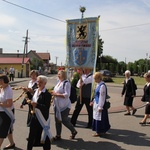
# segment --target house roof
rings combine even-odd
[[[31,53],[37,58],[42,60],[42,58],[37,54],[35,50],[30,50],[28,53],[28,57],[30,57],[30,53]]]
[[[41,59],[42,58],[44,60],[50,60],[50,53],[37,53],[38,57],[39,55]]]
[[[4,58],[0,58],[0,64],[22,64],[23,58],[18,58],[10,57],[6,57]],[[31,59],[28,58],[24,58],[24,62],[25,64]]]

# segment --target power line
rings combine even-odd
[[[42,13],[32,10],[22,6],[16,4],[5,0],[1,0],[3,1],[10,4],[23,9],[37,14],[45,17],[50,18],[54,20],[61,21],[59,22],[67,23],[65,21],[52,17],[48,15],[46,15]]]
[[[150,23],[146,23],[144,24],[140,24],[128,26],[115,28],[102,30],[100,31],[107,31],[114,30],[118,30],[123,29],[136,27],[141,26],[150,25]]]
[[[54,20],[61,21],[59,22],[67,23],[65,21],[58,19],[54,17],[52,17],[48,15],[35,11],[27,8],[14,3],[10,2],[6,0],[1,0],[3,1],[10,4],[23,9],[37,14],[45,17],[50,18]],[[105,31],[118,30],[124,29],[137,27],[140,26],[150,25],[150,23],[146,23],[144,24],[140,24],[128,26],[121,27],[108,29],[101,30],[101,31]]]

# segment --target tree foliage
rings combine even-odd
[[[150,70],[150,60],[146,59],[140,59],[134,62],[128,62],[126,65],[126,62],[122,61],[118,62],[117,59],[113,58],[112,56],[106,55],[107,56],[102,55],[103,53],[103,46],[104,42],[100,37],[99,35],[98,44],[97,55],[96,68],[97,72],[98,70],[102,70],[106,69],[111,71],[111,72],[123,75],[124,73],[127,69],[130,70],[132,75],[137,74],[135,75],[140,75],[149,70]]]
[[[43,61],[41,61],[35,58],[34,57],[31,61],[31,64],[30,69],[33,70],[33,69],[38,70],[40,65],[41,68],[43,68]]]
[[[102,41],[102,40],[99,35],[98,43],[97,56],[97,60],[96,67],[97,69],[96,70],[100,69],[101,67],[101,57],[103,53],[103,47],[104,41]]]

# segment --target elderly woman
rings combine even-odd
[[[138,123],[142,125],[146,124],[146,123],[147,120],[150,114],[150,72],[147,73],[146,74],[145,72],[144,77],[147,83],[146,82],[146,86],[145,84],[143,91],[144,89],[144,93],[141,100],[144,102],[146,102],[145,109],[145,113],[144,117],[140,123]],[[147,122],[147,124],[150,124],[150,120],[149,122]]]
[[[30,125],[29,135],[27,147],[27,150],[32,150],[33,146],[43,146],[43,149],[46,150],[50,150],[51,148],[51,144],[50,140],[52,137],[50,132],[49,112],[51,101],[51,95],[45,87],[45,86],[47,82],[47,77],[42,75],[41,75],[37,77],[37,85],[38,87],[33,96],[32,94],[28,92],[28,98],[32,100],[27,102],[30,103],[32,105],[33,109],[33,113]]]
[[[38,72],[36,70],[32,70],[30,73],[30,76],[31,80],[29,82],[27,87],[22,87],[22,89],[26,92],[31,92],[29,93],[34,94],[35,89],[39,88],[37,86],[37,82]],[[22,103],[20,107],[21,108],[23,108],[23,106],[28,104],[29,107],[29,109],[27,121],[27,125],[29,128],[31,121],[32,116],[31,111],[31,107],[32,109],[31,104],[29,104],[27,103],[26,98],[22,101]]]
[[[124,84],[121,95],[122,97],[125,93],[124,102],[125,107],[126,105],[127,113],[123,114],[126,115],[131,115],[130,111],[130,107],[132,110],[132,114],[133,116],[136,112],[138,110],[134,108],[133,105],[133,100],[136,95],[136,92],[134,87],[135,83],[134,79],[130,77],[131,73],[129,70],[126,70],[125,73],[125,77]]]
[[[59,81],[58,82],[54,88],[54,91],[52,91],[52,95],[54,96],[54,105],[55,117],[56,133],[56,137],[55,135],[54,140],[59,140],[61,139],[62,123],[71,131],[71,134],[70,139],[74,139],[77,133],[77,132],[74,127],[69,120],[69,118],[68,117],[71,106],[71,103],[70,98],[69,100],[71,86],[69,82],[66,82],[67,77],[66,76],[66,72],[64,70],[60,70],[58,73],[58,77]]]
[[[5,137],[6,139],[7,135],[10,142],[10,144],[3,149],[10,149],[15,147],[15,143],[14,142],[12,132],[13,128],[12,124],[13,126],[14,118],[14,112],[13,99],[12,101],[13,97],[13,94],[12,89],[9,84],[9,80],[7,76],[2,74],[1,76],[0,74],[0,87],[1,85],[0,92],[0,149],[3,142],[3,141]]]
[[[107,93],[107,88],[105,84],[102,80],[102,74],[100,72],[96,72],[93,76],[95,81],[97,84],[95,89],[95,93],[94,100],[90,103],[91,107],[93,104],[93,119],[92,130],[95,131],[95,134],[92,135],[95,137],[97,137],[101,135],[102,134],[106,133],[110,128],[109,120],[108,115],[108,110],[104,108],[104,105],[106,101]]]
[[[29,75],[31,79],[29,82],[27,87],[22,87],[22,88],[25,92],[29,91],[30,93],[34,93],[34,91],[37,87],[37,82],[38,72],[36,70],[32,70]],[[23,108],[24,107],[22,106],[27,104],[26,99],[24,99],[21,106],[19,107]]]

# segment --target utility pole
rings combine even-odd
[[[57,61],[58,57],[56,56],[55,55],[56,59],[56,67],[57,65]]]
[[[28,48],[28,38],[29,40],[28,35],[28,29],[26,32],[26,37],[22,37],[25,38],[24,43],[25,41],[24,46],[23,57],[22,62],[21,75],[21,79],[23,77],[24,63],[25,53],[27,58]]]
[[[27,58],[28,48],[28,42],[30,41],[27,41],[31,38],[28,37],[28,29],[26,32],[26,37],[22,37],[24,38],[23,42],[25,42],[25,46],[24,44],[25,48],[24,46],[25,53],[23,53],[27,55],[26,56]]]
[[[148,72],[148,53],[146,53],[146,71],[144,72]]]
[[[125,56],[125,71],[127,69],[126,58]]]

